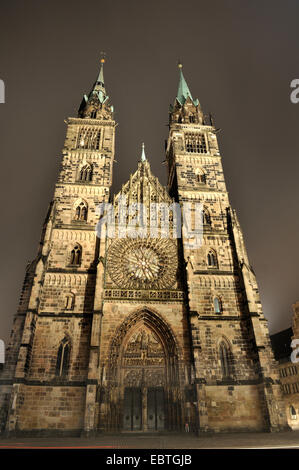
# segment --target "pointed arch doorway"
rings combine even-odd
[[[142,322],[140,323],[129,336],[123,350],[121,366],[122,368],[122,378],[124,390],[123,421],[123,429],[134,431],[156,431],[165,429],[165,399],[166,375],[167,371],[166,366],[166,357],[162,342],[155,332]]]
[[[112,409],[118,409],[118,429],[125,431],[153,432],[167,430],[178,430],[181,426],[180,391],[179,387],[178,356],[176,345],[173,336],[168,327],[158,316],[148,311],[142,311],[127,320],[121,328],[114,344],[118,344],[118,352],[112,348],[112,360],[115,353],[117,362],[114,372],[114,386],[110,396],[115,398],[115,404],[111,403]]]

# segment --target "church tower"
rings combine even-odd
[[[179,88],[174,104],[170,109],[169,134],[166,151],[169,184],[164,188],[153,174],[143,146],[136,170],[115,196],[110,195],[114,160],[115,124],[112,107],[106,92],[102,59],[99,75],[89,94],[84,96],[77,117],[69,117],[58,180],[43,228],[37,257],[27,268],[20,302],[7,352],[8,361],[0,376],[0,406],[6,431],[11,435],[20,433],[86,435],[102,432],[138,431],[149,432],[182,431],[187,422],[192,431],[199,432],[282,430],[287,427],[279,380],[270,344],[267,323],[262,312],[255,275],[249,263],[240,226],[228,199],[217,141],[217,132],[211,119],[204,116],[198,101],[193,99],[180,67]],[[184,213],[186,203],[190,209],[193,231],[179,230],[178,209]],[[197,229],[198,207],[203,208]],[[194,244],[194,235],[199,235],[200,243]]]
[[[187,272],[188,312],[190,320],[191,348],[193,353],[196,388],[201,429],[220,431],[234,429],[263,429],[277,430],[286,426],[286,419],[283,411],[281,391],[269,338],[267,322],[263,314],[255,275],[248,259],[241,229],[235,211],[231,208],[226,188],[217,139],[217,132],[211,116],[204,116],[198,99],[193,99],[182,71],[182,64],[179,64],[179,83],[177,95],[169,114],[169,134],[166,153],[168,172],[168,192],[181,204],[187,201],[193,204],[202,203],[203,238],[201,246],[196,249],[190,248],[190,240],[182,234],[182,249]]]
[[[7,354],[8,361],[2,375],[1,398],[3,407],[8,414],[6,429],[10,432],[37,430],[41,432],[53,429],[57,432],[72,431],[84,428],[84,419],[89,361],[93,351],[89,344],[92,325],[99,245],[94,228],[97,222],[96,208],[98,204],[109,201],[114,157],[116,123],[113,117],[113,107],[109,102],[104,81],[104,58],[102,58],[98,77],[88,95],[84,95],[77,117],[71,117],[66,121],[67,127],[58,179],[43,229],[37,257],[27,268],[19,307],[15,318]]]

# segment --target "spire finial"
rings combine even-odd
[[[105,63],[106,53],[103,51],[100,52],[100,57],[101,57],[100,61],[103,65]]]
[[[178,68],[181,69],[182,69],[183,65],[182,66],[182,62],[179,58],[178,63]]]
[[[100,53],[100,63],[101,63],[99,75],[97,81],[97,83],[101,84],[101,85],[104,89],[104,79],[103,66],[105,62],[106,53],[102,51]]]
[[[145,146],[143,142],[142,145],[142,151],[141,158],[141,162],[145,162],[146,160],[145,150]]]

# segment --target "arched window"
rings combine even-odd
[[[203,209],[202,215],[203,219],[203,224],[205,225],[209,225],[210,227],[211,223],[211,218],[209,213],[207,209]]]
[[[85,205],[83,208],[82,206],[81,215],[81,220],[87,220],[87,208]]]
[[[92,179],[92,167],[88,164],[86,165],[85,165],[81,168],[79,176],[79,180],[85,182],[90,182]]]
[[[185,135],[185,139],[186,151],[190,153],[207,153],[206,141],[205,138],[204,134],[194,133],[186,133]]]
[[[86,221],[87,219],[87,206],[85,202],[80,202],[77,206],[75,210],[75,220]]]
[[[78,135],[77,142],[77,147],[79,147],[83,149],[87,149],[90,148],[90,143],[92,135],[92,130],[88,128],[81,128]]]
[[[218,267],[217,256],[215,252],[211,250],[210,250],[207,256],[208,267],[216,268]]]
[[[195,116],[191,114],[190,116],[189,114],[189,122],[191,123],[195,123]]]
[[[75,295],[72,293],[70,293],[65,296],[65,310],[73,310],[74,306]]]
[[[293,405],[290,405],[290,415],[292,420],[296,420],[297,418],[296,411]]]
[[[60,344],[58,351],[57,358],[55,375],[59,377],[64,377],[67,375],[69,367],[70,351],[70,344],[69,340],[65,337]]]
[[[232,354],[231,353],[229,346],[223,341],[222,341],[219,346],[219,352],[221,368],[223,378],[231,378],[233,374]]]
[[[95,148],[98,150],[100,147],[100,143],[101,131],[98,131],[96,135],[95,144]]]
[[[98,150],[99,149],[100,141],[101,131],[96,129],[83,127],[82,129],[81,127],[78,133],[77,138],[76,148],[87,149],[94,149]],[[90,113],[90,117],[92,118],[96,118],[97,112],[96,110],[92,110]]]
[[[220,297],[214,297],[213,303],[214,307],[214,311],[217,315],[218,314],[222,313],[222,303],[220,299],[218,298]]]
[[[77,266],[80,265],[81,261],[82,251],[81,246],[78,244],[76,244],[72,250],[71,253],[70,264],[73,265]]]
[[[206,175],[203,173],[201,173],[197,175],[197,182],[202,184],[206,184]]]

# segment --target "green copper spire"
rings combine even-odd
[[[97,85],[99,85],[103,87],[104,88],[105,88],[104,83],[104,75],[103,71],[105,60],[103,57],[101,60],[101,65],[100,70],[96,84]]]
[[[146,160],[145,150],[145,146],[143,142],[142,145],[142,151],[141,158],[141,162],[145,162]]]
[[[104,66],[105,60],[103,56],[101,59],[101,66],[99,74],[97,80],[94,85],[91,93],[93,93],[97,94],[99,99],[102,104],[106,96],[106,93],[104,81]]]
[[[176,99],[182,107],[184,104],[188,97],[188,95],[196,107],[199,103],[198,100],[193,100],[192,96],[182,71],[182,65],[180,62],[178,65],[180,74],[178,90]]]
[[[99,74],[97,79],[93,86],[93,88],[90,93],[88,97],[89,98],[93,96],[97,96],[99,100],[102,104],[106,102],[109,98],[106,93],[104,82],[104,73],[103,69],[104,67],[105,59],[102,55],[101,62],[100,60],[101,64]]]

